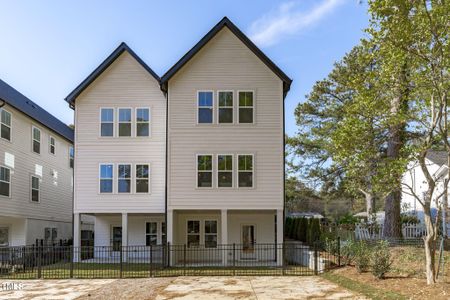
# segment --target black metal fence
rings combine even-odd
[[[131,246],[118,248],[112,247],[33,246],[0,248],[0,279],[24,279],[51,278],[55,279],[76,278],[132,278],[174,276],[196,276],[221,275],[228,276],[241,275],[312,275],[321,273],[333,268],[340,266],[340,248],[339,239],[309,246],[296,242],[292,242],[281,244],[261,244],[247,245],[239,244],[219,245],[209,248],[204,245],[189,247],[185,245]]]

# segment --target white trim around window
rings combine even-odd
[[[237,170],[236,183],[237,181],[236,187],[239,189],[251,189],[255,188],[255,155],[252,153],[240,153],[236,155],[236,172]],[[243,173],[247,173],[251,172],[252,174],[252,185],[251,187],[247,186],[242,186],[242,188],[239,184],[239,176],[241,172]],[[251,156],[252,158],[252,167],[250,171],[250,169],[240,170],[239,167],[239,157],[242,156]]]
[[[115,137],[116,134],[115,123],[116,116],[115,109],[114,107],[100,107],[99,112],[99,137],[104,138],[110,138]],[[112,124],[112,135],[102,135],[102,124]],[[112,110],[112,121],[102,121],[102,111],[105,110]]]
[[[32,143],[31,144],[31,149],[33,153],[40,155],[41,151],[42,132],[41,129],[33,125],[32,124],[31,133],[31,139]],[[35,138],[34,134],[36,129],[38,133],[39,133],[38,138]],[[40,152],[36,152],[35,149],[35,143],[36,141],[36,146],[39,151]]]
[[[9,111],[3,108],[1,108],[0,111],[0,139],[2,139],[9,142],[12,142],[12,113]],[[9,131],[9,139],[5,138],[3,135],[3,127],[6,127]],[[9,117],[9,125],[7,121],[3,119],[4,115],[3,113],[6,113]]]
[[[117,163],[116,166],[116,173],[117,171],[116,179],[117,193],[120,194],[130,194],[134,191],[132,191],[133,173],[133,164],[129,163]],[[128,181],[129,183],[128,182],[129,191],[120,191],[121,187],[120,186],[120,181]],[[128,166],[129,168],[129,177],[123,176],[121,176],[121,169],[127,168]],[[126,172],[122,174],[126,174]]]
[[[134,111],[135,113],[135,122],[134,127],[135,137],[142,138],[146,138],[151,137],[151,125],[152,121],[151,110],[152,112],[151,107],[136,107]],[[144,135],[138,136],[138,124],[147,124],[148,126],[148,135]],[[148,121],[138,121],[138,110],[148,110]]]
[[[4,176],[0,176],[0,182],[2,185],[7,184],[8,186],[8,195],[6,195],[0,194],[0,198],[1,197],[11,198],[11,194],[12,188],[11,190],[12,180],[12,175],[11,168],[7,167],[3,165],[0,165],[0,169],[3,169],[3,172],[5,172],[3,175]],[[1,175],[3,174],[0,173],[0,174]]]
[[[217,219],[206,219],[204,220],[203,221],[203,243],[205,248],[217,248],[217,247],[219,243],[218,237],[218,233],[219,229],[218,230],[219,223]],[[207,233],[206,230],[206,223],[208,222],[215,222],[215,226],[216,232],[211,232]],[[215,242],[215,246],[208,246],[206,241],[206,237],[208,236],[214,236],[216,237]]]
[[[56,140],[53,136],[49,136],[49,153],[52,155],[56,155]]]
[[[214,184],[215,182],[214,177],[214,165],[215,167],[214,159],[215,155],[211,154],[197,154],[196,153],[195,158],[196,174],[195,172],[196,180],[196,188],[199,189],[213,189],[215,185]],[[198,162],[199,156],[210,156],[211,158],[211,169],[209,170],[199,170],[198,167]],[[199,187],[199,185],[198,176],[200,172],[205,173],[210,172],[211,174],[211,186],[203,187]]]
[[[234,183],[235,159],[235,155],[230,153],[221,153],[216,155],[216,171],[215,169],[216,176],[215,176],[217,188],[222,189],[229,189],[234,188],[235,184]],[[231,170],[226,169],[224,170],[220,170],[220,165],[219,156],[231,156]],[[230,173],[231,173],[231,186],[220,186],[219,172]]]
[[[41,184],[41,177],[35,175],[31,175],[30,178],[30,202],[35,203],[40,203],[40,199],[41,189],[40,190]]]
[[[256,123],[255,116],[255,101],[256,103],[255,91],[253,90],[237,90],[236,96],[237,118],[236,123],[239,124],[244,124],[251,125]],[[242,108],[252,108],[252,122],[250,123],[245,123],[247,122],[241,123],[239,120],[240,117],[239,114],[241,106],[240,107],[239,94],[242,92],[251,92],[252,94],[252,106],[242,106]]]
[[[236,123],[235,120],[236,116],[235,115],[235,105],[236,101],[235,96],[235,91],[233,90],[217,90],[216,96],[217,102],[216,116],[217,124],[224,125],[232,125]],[[220,122],[220,110],[221,108],[226,109],[231,109],[232,111],[231,115],[232,117],[232,122],[224,123],[225,122]],[[232,94],[232,105],[230,106],[220,106],[220,93],[228,93],[228,92]]]
[[[202,223],[200,219],[187,219],[186,222],[186,244],[188,248],[191,248],[189,241],[189,236],[198,236],[198,244],[194,244],[193,247],[197,247],[198,248],[201,244],[202,234],[201,236],[202,230]],[[198,232],[189,232],[189,222],[198,222]]]
[[[99,163],[98,172],[98,193],[102,195],[109,195],[114,194],[115,191],[114,186],[115,172],[115,168],[114,163]],[[102,192],[101,189],[101,182],[102,180],[106,180],[111,181],[111,192]],[[102,178],[102,166],[110,166],[112,167],[111,174],[112,177],[107,176],[103,176]]]
[[[215,94],[213,90],[197,90],[196,95],[196,100],[195,98],[196,104],[196,124],[199,125],[208,125],[215,124]],[[200,107],[206,108],[210,108],[212,110],[211,114],[212,122],[208,123],[204,122],[200,123],[199,120],[199,111]],[[199,99],[200,93],[203,93],[201,92],[210,93],[211,93],[212,97],[212,101],[211,106],[200,106]]]
[[[134,136],[133,129],[133,108],[129,107],[118,107],[117,110],[117,135],[115,135],[119,138],[130,138]],[[130,121],[120,121],[120,111],[122,110],[129,110],[130,112]],[[120,125],[122,124],[129,124],[130,128],[130,135],[120,135]]]
[[[134,170],[133,168],[134,174],[133,180],[134,184],[134,193],[137,194],[151,194],[151,167],[149,163],[135,163],[134,166]],[[148,170],[147,178],[143,177],[138,177],[138,170],[137,166],[147,166]],[[147,181],[147,192],[138,192],[138,188],[137,185],[138,181]]]

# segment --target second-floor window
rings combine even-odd
[[[147,164],[136,164],[136,174],[135,178],[136,182],[135,186],[136,193],[148,193],[149,191],[149,165]]]
[[[40,196],[40,178],[36,176],[31,176],[31,201],[34,202],[39,202]]]
[[[231,91],[219,91],[218,94],[218,123],[233,123],[233,92]]]
[[[118,127],[119,137],[131,137],[132,120],[132,116],[131,109],[129,108],[119,108],[118,113],[119,114],[118,121]]]
[[[201,188],[208,187],[212,187],[212,155],[198,155],[197,158],[197,187]]]
[[[233,185],[233,156],[231,155],[218,155],[218,162],[217,160],[218,167],[218,171],[217,176],[218,174],[217,183],[218,187],[232,187]]]
[[[32,127],[32,149],[34,153],[40,154],[41,134],[41,131],[37,128],[36,127]]]
[[[147,108],[137,108],[136,111],[136,136],[141,137],[145,137],[149,136],[150,132],[150,110]]]
[[[74,148],[75,147],[71,146],[69,148],[69,166],[70,168],[74,168]]]
[[[204,123],[209,124],[213,123],[213,92],[211,91],[201,91],[199,92],[198,93],[198,122],[199,124]]]
[[[111,164],[103,164],[101,165],[100,166],[100,193],[112,193],[113,191],[113,165]]]
[[[131,193],[131,164],[119,164],[118,167],[118,193]]]
[[[254,122],[253,118],[254,114],[254,96],[252,91],[239,91],[238,94],[239,107],[238,112],[238,122],[241,123],[252,123]]]
[[[54,138],[50,136],[49,139],[49,152],[54,155],[55,155],[56,151],[56,143],[55,138]]]
[[[253,155],[238,155],[238,187],[253,187]]]
[[[3,196],[10,197],[11,189],[11,184],[10,169],[2,166],[0,166],[0,196]]]
[[[11,141],[11,113],[10,113],[3,109],[1,109],[0,112],[1,112],[0,117],[0,137],[6,140]]]
[[[101,126],[100,130],[101,132],[101,136],[106,137],[112,137],[114,134],[114,109],[112,108],[102,108],[101,111]]]

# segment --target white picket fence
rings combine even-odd
[[[383,224],[368,225],[366,224],[357,224],[355,228],[355,238],[359,240],[363,240],[380,239],[384,237],[384,231]],[[426,235],[426,227],[422,224],[402,224],[402,232],[403,238],[408,239],[416,239],[422,237]],[[448,228],[447,232],[450,232],[450,224],[447,224]]]

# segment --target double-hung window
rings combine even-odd
[[[136,136],[139,137],[146,137],[150,135],[150,112],[149,108],[137,108],[136,111]]]
[[[231,155],[218,155],[218,159],[217,164],[218,164],[217,183],[218,187],[233,187],[233,156]]]
[[[213,122],[213,92],[211,91],[202,91],[198,92],[198,123],[207,123],[212,124]]]
[[[238,155],[238,187],[253,187],[253,155]]]
[[[100,167],[100,193],[113,193],[113,165],[111,164],[101,164]]]
[[[164,246],[167,242],[166,233],[166,224],[167,223],[163,222],[161,224],[161,242]]]
[[[217,246],[217,231],[218,233],[217,226],[217,221],[215,220],[205,220],[204,224],[205,228],[204,234],[205,244],[205,248],[216,248]]]
[[[3,196],[10,197],[11,189],[11,174],[10,169],[2,166],[0,166],[0,196]]]
[[[135,185],[135,189],[136,193],[149,193],[149,165],[147,164],[136,164],[136,171],[135,178],[136,182]]]
[[[9,141],[11,141],[11,113],[3,109],[0,109],[1,114],[0,115],[0,137]]]
[[[157,222],[146,222],[146,246],[150,246],[157,245]]]
[[[40,196],[40,178],[36,176],[31,176],[31,201],[34,202],[39,202]]]
[[[69,148],[69,166],[70,168],[74,168],[74,148],[75,147],[71,146]]]
[[[118,111],[119,116],[118,119],[118,127],[119,137],[131,137],[132,119],[132,113],[130,108],[119,108]]]
[[[100,129],[102,138],[103,137],[112,137],[114,134],[114,109],[112,108],[102,108],[101,111],[101,127]]]
[[[239,104],[238,115],[238,119],[239,123],[252,123],[254,122],[253,118],[254,114],[254,93],[251,91],[239,91],[238,94]]]
[[[118,193],[131,193],[131,164],[119,164],[118,167]]]
[[[212,155],[198,155],[197,158],[197,187],[201,188],[206,187],[212,187]]]
[[[32,127],[32,149],[34,153],[40,154],[41,134],[41,130],[35,127]]]
[[[54,137],[50,136],[49,139],[49,152],[54,155],[55,155],[56,151],[56,142]]]
[[[218,123],[233,123],[233,92],[231,91],[219,91],[218,94]]]
[[[200,245],[200,221],[198,220],[188,220],[187,223],[187,243],[188,247],[196,247]]]

